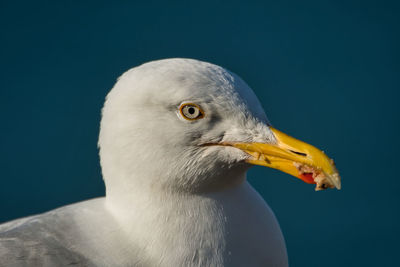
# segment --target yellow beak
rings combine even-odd
[[[324,152],[313,146],[289,136],[271,127],[271,129],[277,141],[276,144],[254,143],[236,143],[226,144],[242,150],[252,156],[247,162],[251,164],[266,166],[280,170],[301,179],[307,183],[316,184],[316,190],[321,190],[329,188],[341,189],[341,182],[339,174],[332,159],[328,158]]]

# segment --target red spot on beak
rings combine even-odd
[[[313,178],[313,173],[301,173],[299,176],[300,179],[309,184],[316,184]]]

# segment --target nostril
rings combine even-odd
[[[288,151],[291,151],[293,153],[298,154],[296,155],[307,156],[307,154],[305,153],[295,151],[291,150]]]

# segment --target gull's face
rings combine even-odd
[[[152,183],[179,188],[202,190],[216,190],[235,183],[239,183],[244,179],[247,168],[252,165],[261,165],[281,170],[307,182],[317,184],[317,190],[332,187],[340,188],[340,179],[333,162],[319,149],[291,137],[271,127],[257,98],[249,87],[237,76],[217,66],[197,61],[176,59],[155,62],[136,68],[124,75],[109,94],[104,109],[99,144],[101,149],[102,167],[106,179],[108,168],[123,170],[145,176],[158,177],[151,179]]]

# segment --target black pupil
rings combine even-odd
[[[193,115],[195,113],[195,109],[193,107],[189,107],[188,112]]]

